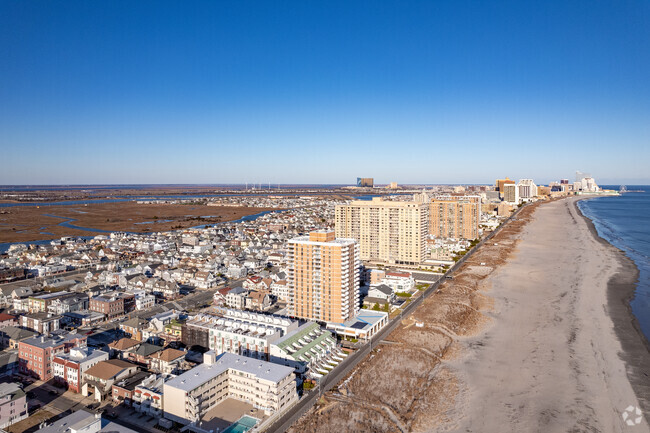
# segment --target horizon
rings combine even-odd
[[[0,44],[4,53],[0,69],[0,141],[6,162],[0,174],[0,184],[116,184],[257,183],[344,184],[360,175],[374,176],[380,183],[425,184],[491,184],[495,173],[543,182],[572,176],[577,168],[585,168],[602,184],[650,184],[650,56],[650,3],[637,1],[620,4],[551,1],[536,5],[517,2],[356,2],[266,4],[248,1],[231,4],[204,2],[180,5],[169,1],[128,3],[38,2],[5,2],[0,8]]]

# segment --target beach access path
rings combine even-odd
[[[452,427],[443,429],[460,432],[648,432],[647,411],[640,417],[634,413],[627,415],[635,425],[627,425],[622,416],[628,406],[646,408],[649,378],[638,364],[650,358],[644,341],[640,337],[627,307],[627,301],[633,292],[636,268],[621,252],[596,236],[591,223],[582,216],[575,205],[576,197],[540,205],[519,236],[519,241],[511,257],[482,282],[486,294],[494,299],[492,310],[484,312],[493,319],[484,332],[466,340],[465,356],[454,362],[453,366],[465,386],[458,399],[458,418]]]

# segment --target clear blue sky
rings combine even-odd
[[[543,0],[537,1],[269,1],[190,2],[178,1],[61,1],[0,0],[0,184],[173,183],[353,183],[357,176],[375,177],[376,182],[423,183],[492,183],[495,177],[531,177],[540,182],[573,176],[576,169],[591,173],[599,182],[650,183],[650,1]]]

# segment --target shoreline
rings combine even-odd
[[[629,301],[634,295],[639,273],[635,263],[620,250],[599,236],[592,221],[580,212],[576,202],[590,197],[570,197],[564,200],[552,201],[537,207],[531,220],[512,238],[515,243],[506,261],[479,284],[479,290],[493,301],[492,307],[481,311],[492,321],[473,338],[464,339],[462,356],[452,366],[463,386],[450,423],[438,427],[437,431],[496,433],[522,431],[545,431],[550,432],[583,431],[624,432],[628,428],[623,417],[626,408],[637,406],[645,413],[634,431],[650,431],[647,420],[650,393],[648,345],[629,306]]]
[[[622,250],[615,246],[599,235],[593,221],[582,213],[578,205],[579,200],[575,200],[573,204],[577,212],[585,221],[591,233],[598,242],[615,252],[619,265],[619,270],[609,280],[607,284],[607,312],[613,323],[615,333],[623,349],[619,356],[624,362],[627,368],[627,376],[644,413],[650,413],[650,381],[646,372],[650,372],[650,343],[641,330],[639,323],[631,308],[631,302],[636,294],[640,271],[634,261]],[[592,197],[584,197],[588,199]]]

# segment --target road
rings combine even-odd
[[[315,404],[319,396],[326,392],[336,385],[349,373],[382,341],[407,317],[428,297],[437,291],[444,281],[453,278],[453,274],[485,243],[492,239],[496,234],[512,220],[516,219],[516,216],[524,206],[519,208],[494,231],[484,238],[478,244],[462,257],[439,279],[425,290],[422,295],[407,305],[401,313],[393,319],[368,342],[360,347],[320,381],[317,387],[306,395],[275,422],[264,429],[264,433],[283,433]]]

